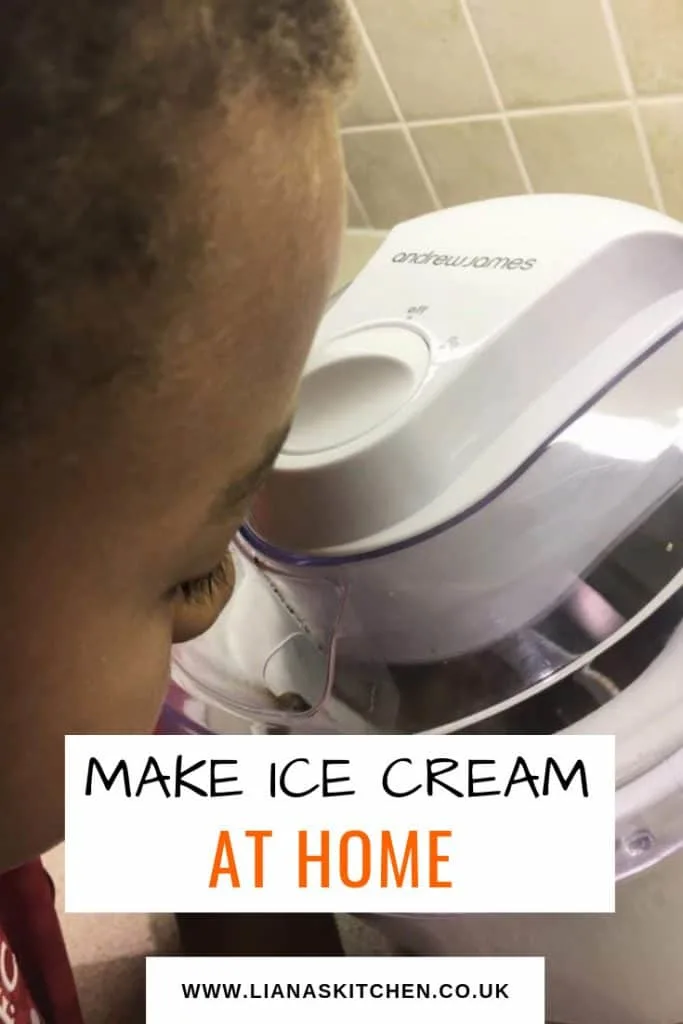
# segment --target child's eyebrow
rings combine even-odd
[[[256,464],[245,472],[238,480],[230,482],[218,496],[212,504],[209,514],[209,521],[222,523],[229,514],[240,504],[256,491],[275,462],[291,430],[291,422],[287,422],[286,426],[277,431],[270,439],[263,455]]]

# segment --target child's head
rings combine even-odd
[[[200,582],[220,561],[262,473],[273,459],[291,417],[300,372],[335,272],[342,217],[343,182],[335,132],[334,100],[349,71],[350,51],[343,7],[334,0],[80,0],[64,5],[52,0],[5,0],[0,11],[0,473],[0,559],[4,596],[0,643],[2,742],[0,746],[0,870],[43,850],[61,837],[63,736],[71,732],[137,732],[152,728],[167,681],[170,644],[208,626],[227,596],[229,570],[212,585]]]

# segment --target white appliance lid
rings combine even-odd
[[[678,223],[637,207],[586,197],[529,196],[485,202],[437,214],[400,226],[324,319],[304,376],[298,413],[288,442],[254,507],[251,523],[254,533],[273,549],[328,558],[348,558],[389,549],[440,528],[486,503],[557,437],[590,410],[625,375],[678,328],[683,310],[683,232]],[[640,415],[636,410],[643,397],[630,394],[611,418],[657,421],[660,410],[681,405],[677,378],[647,370],[636,386],[642,390],[655,379],[657,391]],[[629,443],[624,431],[639,431],[638,445],[647,443],[647,425],[613,423],[614,444]],[[506,256],[438,256],[447,247],[457,252],[526,253],[526,258]],[[597,440],[596,416],[580,422]],[[599,430],[604,441],[611,428],[605,419]]]

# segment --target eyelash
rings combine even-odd
[[[208,600],[215,596],[216,591],[229,585],[232,578],[232,564],[231,557],[228,552],[223,560],[206,575],[185,581],[177,585],[173,590],[171,596],[186,603],[196,603]]]

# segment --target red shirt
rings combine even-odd
[[[76,988],[54,903],[54,888],[40,861],[36,861],[0,876],[0,1024],[83,1024]]]
[[[0,876],[0,1024],[84,1024],[74,980],[54,903],[54,887],[40,861],[35,861]],[[174,714],[170,712],[171,718],[161,720],[156,732],[182,733]]]

